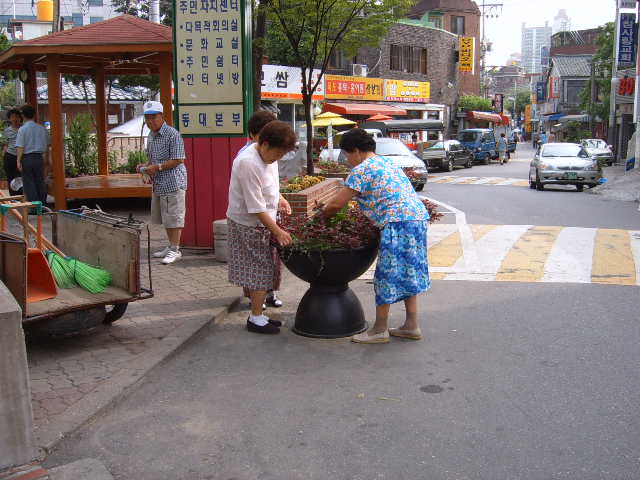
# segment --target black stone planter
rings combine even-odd
[[[378,243],[375,242],[362,248],[350,250],[336,250],[305,253],[283,249],[280,254],[283,262],[292,273],[301,279],[310,283],[310,287],[300,301],[296,314],[293,332],[305,336],[319,338],[337,338],[351,336],[364,331],[367,327],[362,307],[357,297],[347,284],[357,278],[368,269],[375,259],[377,254]]]

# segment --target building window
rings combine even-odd
[[[88,5],[91,6],[95,6],[102,7],[103,5],[103,0],[88,0]]]
[[[72,21],[75,26],[82,26],[83,24],[83,15],[80,13],[73,13],[72,16]]]
[[[451,32],[458,35],[464,35],[465,33],[465,17],[463,16],[452,16],[451,19]]]
[[[443,29],[442,28],[442,16],[438,14],[430,14],[428,17],[428,21],[433,24],[435,28]]]
[[[580,96],[581,91],[586,87],[587,81],[585,80],[566,80],[565,83],[566,94],[565,97],[565,103],[572,105],[578,105],[581,103]]]
[[[390,47],[390,70],[399,71],[407,73],[418,73],[427,75],[427,49],[425,48],[408,46],[392,45]]]
[[[344,56],[342,52],[335,49],[328,59],[328,68],[335,69],[342,69],[346,67],[346,62]]]
[[[104,17],[100,16],[95,16],[90,17],[90,22],[91,24],[99,22],[104,20]]]

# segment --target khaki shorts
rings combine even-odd
[[[151,220],[152,224],[160,224],[167,228],[183,228],[185,215],[185,190],[180,189],[172,194],[158,195],[152,192],[151,211]]]

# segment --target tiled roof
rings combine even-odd
[[[590,64],[592,57],[591,55],[557,55],[552,57],[553,66],[556,68],[560,77],[590,77]]]
[[[470,0],[420,0],[409,11],[406,17],[413,18],[421,18],[426,12],[434,10],[452,12],[465,12],[480,15],[479,9],[476,3]]]
[[[97,45],[106,43],[113,44],[165,43],[172,42],[172,29],[168,26],[157,24],[129,15],[123,15],[103,21],[80,27],[67,30],[20,42],[19,45]]]
[[[61,81],[62,95],[62,101],[85,101],[85,94],[82,84],[77,86],[70,82]],[[142,101],[144,100],[140,94],[132,91],[125,90],[114,85],[111,89],[111,95],[110,97],[112,101]],[[96,97],[95,92],[95,83],[86,80],[87,94],[89,102],[95,102]],[[38,100],[48,101],[48,86],[38,87]],[[105,90],[105,96],[109,94],[108,87]]]

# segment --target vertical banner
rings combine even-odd
[[[458,70],[461,72],[468,72],[474,75],[475,71],[475,37],[459,37],[459,65]]]
[[[537,82],[536,85],[536,103],[544,103],[545,101],[545,82]]]
[[[175,125],[183,136],[246,135],[246,123],[252,104],[251,72],[251,53],[250,30],[246,25],[247,19],[251,19],[250,6],[245,3],[249,0],[216,0],[199,2],[195,0],[174,0],[174,83]]]
[[[618,32],[617,47],[618,68],[623,69],[635,64],[635,47],[636,35],[635,31],[636,27],[635,21],[636,17],[635,13],[621,13]]]
[[[504,95],[502,94],[495,94],[494,97],[494,112],[497,113],[502,113],[503,111],[503,105]]]

